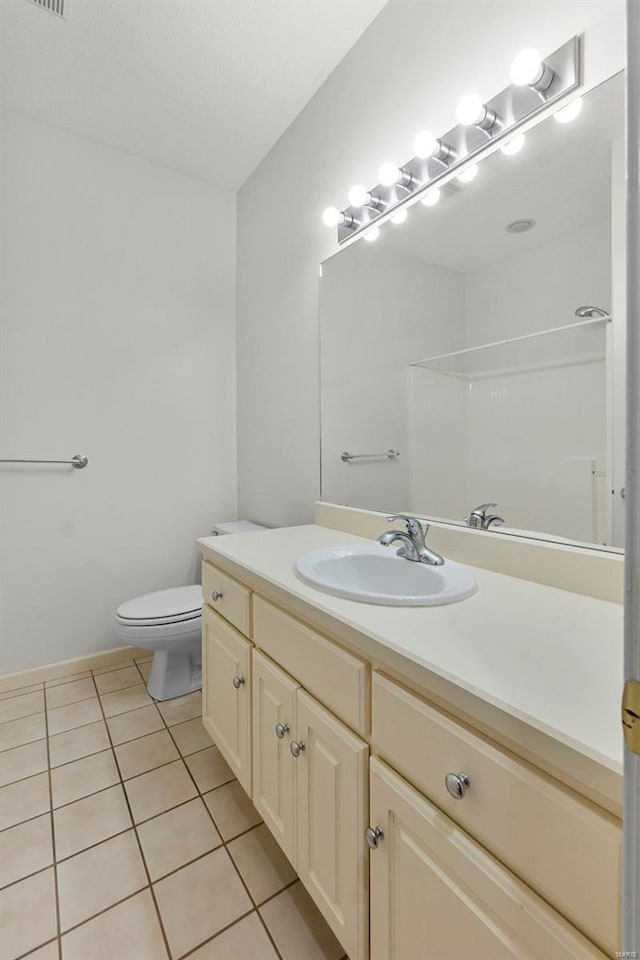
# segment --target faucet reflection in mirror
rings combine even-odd
[[[378,169],[379,184],[370,190],[358,183],[349,190],[349,209],[341,210],[334,206],[327,207],[322,214],[325,225],[338,228],[338,239],[341,244],[363,232],[367,240],[378,237],[377,228],[370,229],[374,221],[379,225],[390,219],[395,223],[402,223],[407,215],[398,210],[414,197],[441,182],[445,183],[455,172],[460,182],[469,183],[477,174],[477,165],[470,160],[480,159],[497,144],[507,140],[503,147],[507,156],[517,153],[525,140],[518,131],[538,113],[556,107],[575,91],[580,83],[580,42],[577,36],[543,60],[535,49],[528,48],[518,53],[511,66],[511,85],[486,103],[474,92],[460,98],[456,111],[457,125],[440,138],[427,129],[420,132],[413,141],[414,157],[401,166],[388,159]]]

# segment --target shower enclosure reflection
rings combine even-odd
[[[320,289],[322,453],[322,497],[326,500],[383,511],[400,511],[461,523],[483,504],[498,504],[485,512],[505,520],[489,524],[492,530],[622,548],[624,463],[624,234],[623,79],[620,74],[586,95],[580,117],[567,126],[548,118],[527,133],[524,147],[516,157],[497,153],[484,160],[473,183],[448,182],[435,205],[413,205],[404,224],[385,223],[375,243],[354,242],[324,263]],[[390,450],[398,456],[343,460],[340,454]]]

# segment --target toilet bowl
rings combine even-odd
[[[116,612],[116,629],[118,638],[125,644],[154,651],[147,687],[149,694],[157,700],[171,699],[201,688],[202,678],[201,621],[202,589],[200,584],[166,589],[137,597],[122,604]],[[212,532],[214,536],[261,531],[267,528],[249,521],[229,521],[214,525]]]
[[[123,643],[153,651],[153,659],[147,686],[149,694],[156,699],[164,700],[180,696],[201,688],[202,670],[201,641],[201,609],[202,597],[200,584],[183,587],[177,587],[151,593],[127,601],[118,608],[116,616],[116,628],[118,637]]]

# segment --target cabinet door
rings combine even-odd
[[[290,752],[290,744],[295,728],[295,695],[299,685],[264,655],[254,649],[252,671],[253,729],[253,802],[292,864],[296,866],[295,807],[295,761]]]
[[[204,606],[202,617],[203,643],[203,723],[229,765],[246,791],[251,793],[251,644],[220,617]]]
[[[296,738],[290,745],[302,747],[296,762],[297,777],[298,857],[297,867],[300,878],[351,959],[362,960],[368,957],[368,871],[366,849],[363,838],[368,807],[367,763],[368,746],[305,692],[299,689],[297,696]]]
[[[371,960],[458,960],[472,957],[477,960],[605,960],[604,955],[553,910],[458,827],[453,822],[375,757],[371,762],[371,825],[384,831],[370,857],[371,909]]]

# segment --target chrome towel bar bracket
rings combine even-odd
[[[84,455],[77,454],[70,459],[0,459],[0,463],[11,463],[56,464],[63,464],[70,465],[76,469],[84,469],[88,464],[88,458]]]

